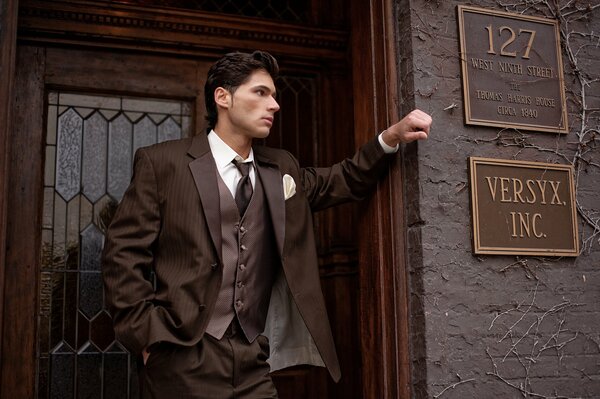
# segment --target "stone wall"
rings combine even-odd
[[[405,193],[407,202],[408,248],[411,288],[412,368],[415,398],[600,398],[600,29],[600,6],[594,1],[559,1],[559,10],[553,1],[471,1],[469,5],[498,10],[559,19],[569,115],[569,135],[465,125],[459,56],[458,27],[456,7],[460,1],[421,1],[397,0],[399,69],[402,96],[401,113],[415,106],[431,114],[435,123],[429,141],[404,147]],[[475,256],[472,252],[472,236],[468,171],[468,156],[575,164],[581,254],[576,258],[517,256]]]

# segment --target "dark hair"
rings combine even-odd
[[[214,91],[221,86],[233,94],[237,88],[245,82],[254,71],[262,69],[266,71],[275,80],[279,71],[278,63],[272,55],[263,51],[254,51],[252,54],[239,52],[228,53],[212,65],[208,73],[204,89],[206,112],[207,110],[206,119],[208,122],[208,129],[214,128],[218,119],[217,107],[214,98]]]

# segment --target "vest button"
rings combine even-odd
[[[243,301],[239,299],[237,300],[236,301],[236,307],[241,308],[243,305]]]
[[[246,269],[246,265],[244,264],[240,264],[239,266],[239,270],[244,271]]]
[[[239,228],[242,233],[245,233],[246,232],[246,228],[244,226],[240,226],[240,228]]]
[[[243,286],[243,285],[242,281],[238,281],[237,283],[237,287],[240,288],[244,287]]]
[[[212,270],[216,270],[218,266],[218,263],[212,263],[210,266]]]
[[[246,246],[242,244],[240,247],[241,250],[243,251],[247,250],[247,247]]]

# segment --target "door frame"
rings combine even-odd
[[[44,1],[21,0],[18,38],[20,43],[39,43],[93,47],[106,47],[150,53],[213,56],[220,47],[252,49],[285,36],[286,40],[277,44],[277,52],[293,56],[298,45],[309,48],[313,56],[295,59],[300,66],[326,59],[332,64],[345,62],[343,48],[348,43],[346,34],[340,31],[305,27],[294,25],[273,35],[268,23],[250,24],[241,18],[175,11],[154,13],[135,6],[115,5],[113,18],[105,19],[103,25],[74,17],[69,21],[44,13]],[[359,219],[359,296],[363,397],[406,398],[411,396],[408,270],[406,263],[405,227],[403,204],[402,161],[399,157],[387,178],[368,201]],[[39,220],[32,226],[8,226],[6,222],[7,206],[14,212],[19,203],[27,203],[34,194],[18,188],[27,186],[16,173],[12,175],[7,163],[26,154],[28,149],[8,145],[13,135],[28,135],[28,124],[42,124],[42,115],[27,121],[10,121],[8,109],[13,106],[24,106],[12,91],[19,72],[14,70],[17,43],[16,28],[18,0],[2,0],[2,30],[0,36],[4,57],[0,58],[4,83],[0,88],[0,99],[16,98],[13,103],[0,101],[0,127],[0,149],[6,156],[0,169],[0,332],[15,335],[12,341],[35,347],[36,338],[29,318],[6,314],[7,303],[19,292],[19,284],[36,281],[35,266],[39,258],[39,249],[12,255],[6,246],[7,240],[23,233],[40,240]],[[362,143],[397,119],[399,114],[397,68],[397,29],[392,0],[352,0],[351,5],[351,26],[350,45],[354,56],[351,61],[353,77],[355,143]],[[28,267],[26,281],[15,281],[7,271],[8,264],[17,257]],[[168,43],[155,36],[158,25],[168,30],[177,30],[176,40]],[[33,165],[37,171],[31,177],[42,185],[43,155],[38,148],[38,165]],[[29,54],[41,62],[30,66],[34,75],[39,76],[44,66],[44,54]],[[20,381],[34,381],[32,375],[0,375],[0,382],[18,377]],[[20,397],[32,397],[35,384],[21,383],[23,390]],[[78,10],[65,2],[62,12],[74,15]],[[36,359],[7,359],[0,347],[2,362],[32,361]],[[221,35],[222,46],[214,47],[214,34]],[[35,311],[37,303],[33,300],[23,311]],[[146,28],[136,23],[136,19],[154,23]],[[135,18],[117,18],[123,10]],[[44,109],[44,98],[34,105]],[[40,80],[26,84],[44,84],[42,76]],[[226,30],[217,30],[217,26],[228,26]],[[90,5],[90,15],[94,16],[94,7]],[[59,35],[65,29],[72,34]],[[305,39],[308,34],[313,39],[307,43]]]
[[[402,154],[399,154],[386,179],[380,183],[361,215],[359,228],[360,316],[363,392],[363,398],[386,398],[403,399],[412,397],[409,325],[409,297],[408,270],[406,258],[406,233]],[[394,0],[365,0],[352,2],[352,47],[356,55],[353,59],[355,142],[362,143],[369,139],[374,132],[380,132],[398,120],[400,115],[409,111],[402,108],[404,103],[411,103],[410,98],[400,100],[400,83],[397,76],[399,65],[397,16],[394,12]]]
[[[11,132],[11,115],[15,70],[18,5],[18,0],[0,0],[0,152],[1,156],[0,161],[0,337],[3,331],[3,313],[5,277],[4,278],[6,252],[7,204],[9,185],[7,184],[9,173],[9,136]],[[2,340],[0,339],[0,363],[3,359]],[[0,382],[1,380],[1,367],[0,369]]]

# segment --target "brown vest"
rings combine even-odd
[[[216,305],[206,332],[217,339],[221,339],[232,320],[236,316],[248,341],[252,342],[264,329],[276,268],[279,264],[271,220],[259,175],[255,167],[256,179],[252,198],[244,215],[240,218],[238,208],[229,190],[219,175],[218,182],[220,201],[222,240],[223,278]]]

